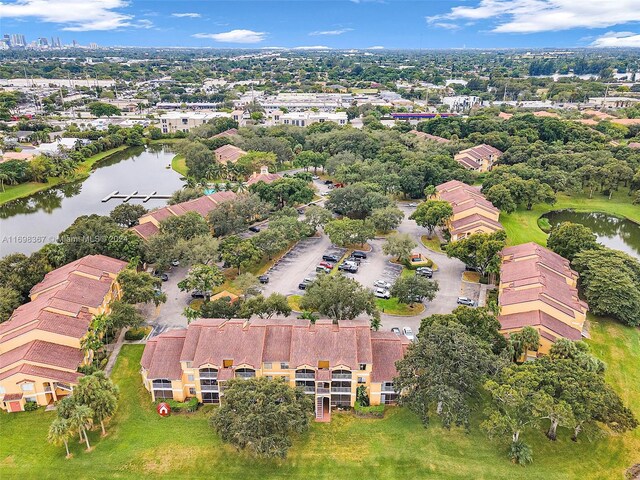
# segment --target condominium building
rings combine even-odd
[[[454,156],[455,160],[467,169],[483,173],[491,170],[494,164],[504,153],[490,145],[483,144],[463,150]]]
[[[276,124],[292,125],[296,126],[305,127],[315,123],[329,122],[333,122],[339,125],[346,125],[348,122],[348,118],[346,112],[337,112],[333,113],[327,112],[321,112],[307,111],[305,112],[294,112],[278,114],[273,116],[273,122]]]
[[[453,214],[446,224],[451,237],[451,241],[456,241],[476,233],[492,233],[504,229],[499,221],[500,211],[482,195],[479,188],[471,186],[457,180],[453,180],[436,186],[435,198],[449,202],[453,209]]]
[[[231,114],[224,112],[213,112],[192,111],[188,112],[171,112],[160,116],[160,127],[163,134],[171,134],[179,131],[184,132],[188,132],[193,128],[200,126],[216,118],[230,118]]]
[[[354,405],[358,386],[365,385],[372,405],[393,404],[398,400],[392,381],[396,375],[395,362],[401,359],[409,343],[407,339],[390,332],[374,332],[367,321],[341,321],[335,324],[328,320],[318,320],[314,325],[307,320],[273,319],[248,321],[242,320],[201,319],[191,323],[186,329],[173,330],[162,334],[148,341],[141,361],[143,381],[153,400],[172,399],[179,401],[194,397],[203,403],[223,403],[225,381],[235,378],[267,377],[273,379],[281,379],[291,386],[303,389],[306,394],[313,395],[317,420],[326,421],[330,419],[331,407],[349,407]]]
[[[527,325],[535,328],[540,334],[541,346],[537,352],[528,352],[529,356],[548,353],[553,343],[559,338],[566,338],[573,340],[581,340],[588,305],[579,298],[576,286],[578,274],[570,268],[570,262],[566,259],[550,250],[535,243],[528,243],[506,248],[501,252],[502,260],[499,289],[499,320],[501,324],[501,332],[507,334],[518,331]]]
[[[101,255],[90,255],[48,273],[43,280],[30,290],[31,301],[17,308],[8,321],[0,325],[0,407],[10,412],[22,411],[27,401],[43,405],[50,404],[69,394],[81,375],[77,370],[79,366],[92,361],[92,352],[85,354],[81,349],[81,339],[86,335],[93,316],[109,312],[111,301],[121,298],[121,290],[116,280],[117,275],[128,266],[126,262]]]
[[[173,205],[168,206],[149,212],[138,219],[139,224],[131,228],[131,230],[145,240],[156,234],[160,231],[160,223],[167,218],[174,216],[180,216],[192,211],[198,213],[206,218],[209,212],[215,209],[220,202],[236,199],[236,194],[231,191],[220,191],[191,200]]]

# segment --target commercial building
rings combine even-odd
[[[503,152],[492,146],[484,144],[463,150],[458,153],[454,156],[455,160],[467,169],[476,171],[481,173],[486,172],[491,170],[496,160],[502,156]]]
[[[111,301],[119,299],[122,293],[115,277],[128,266],[125,262],[101,255],[90,255],[48,273],[43,280],[30,290],[31,301],[17,308],[8,321],[0,325],[0,407],[10,412],[23,411],[26,402],[33,402],[42,405],[50,404],[69,394],[81,375],[77,370],[79,366],[92,360],[92,352],[85,354],[81,349],[81,339],[86,335],[93,316],[109,312]]]
[[[580,300],[576,286],[578,274],[570,268],[570,262],[566,259],[550,250],[535,243],[528,243],[506,248],[501,252],[502,260],[499,289],[499,318],[502,333],[508,334],[519,331],[526,326],[534,327],[540,334],[541,346],[537,352],[527,352],[529,357],[548,353],[553,343],[559,338],[574,340],[581,340],[588,307],[586,303]]]
[[[188,112],[171,112],[160,116],[160,127],[163,134],[171,134],[179,131],[184,132],[188,132],[193,128],[200,126],[216,118],[230,118],[231,114],[224,112],[213,112],[192,111]]]
[[[476,233],[492,233],[504,229],[499,221],[500,211],[482,195],[479,188],[471,186],[457,180],[453,180],[436,186],[435,198],[449,202],[453,209],[453,214],[446,225],[451,237],[451,241],[456,241]]]
[[[305,127],[315,123],[329,122],[333,122],[339,125],[346,125],[348,122],[348,117],[346,112],[334,112],[336,113],[324,112],[307,111],[303,112],[294,112],[277,114],[273,116],[273,123],[278,124],[291,125],[296,126]]]
[[[174,330],[162,334],[148,341],[141,361],[143,381],[153,400],[172,399],[179,401],[194,397],[204,403],[223,403],[225,381],[235,378],[265,377],[283,380],[291,386],[302,388],[308,395],[313,395],[317,420],[324,421],[330,419],[331,407],[348,407],[354,405],[358,386],[365,385],[372,405],[396,403],[397,395],[393,387],[393,380],[396,374],[395,362],[401,359],[409,343],[407,339],[390,332],[374,332],[367,321],[341,321],[335,324],[328,320],[318,320],[314,325],[306,320],[274,319],[247,321],[243,320],[201,319],[190,324],[186,329]]]
[[[167,218],[174,216],[181,216],[188,212],[196,212],[205,217],[221,202],[234,199],[237,195],[231,191],[217,192],[174,205],[171,205],[149,212],[138,219],[139,224],[131,228],[131,230],[145,240],[158,233],[160,229],[160,223]]]

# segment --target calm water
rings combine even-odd
[[[578,223],[587,226],[596,234],[598,242],[610,248],[620,250],[636,258],[640,259],[640,225],[625,219],[616,217],[601,213],[581,213],[568,210],[549,212],[545,216],[553,226],[563,222],[569,222]]]
[[[148,194],[156,190],[158,194],[170,194],[181,187],[183,183],[178,173],[167,167],[174,155],[168,148],[160,145],[154,145],[146,148],[133,148],[117,153],[99,165],[91,175],[83,181],[58,187],[0,206],[0,257],[15,252],[28,254],[55,240],[58,234],[71,225],[76,218],[82,215],[95,214],[106,215],[123,200],[119,199],[104,203],[100,200],[116,190],[126,195],[136,190],[142,194]],[[150,200],[143,204],[149,210],[166,204],[166,199]],[[141,200],[130,200],[130,203],[143,203]]]

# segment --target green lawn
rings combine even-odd
[[[174,156],[171,162],[172,169],[185,177],[188,175],[188,169],[186,165],[186,160],[184,156],[179,154]]]
[[[288,305],[296,312],[301,312],[303,311],[301,307],[300,306],[300,302],[302,299],[302,295],[291,295],[287,297]]]
[[[61,184],[68,183],[79,180],[88,176],[95,164],[108,157],[120,151],[125,150],[129,146],[122,146],[91,156],[79,164],[76,169],[76,174],[72,177],[64,179],[50,177],[47,183],[32,182],[16,185],[4,186],[5,190],[0,192],[0,205],[11,201],[17,199],[26,197],[38,192],[54,187]]]
[[[591,200],[587,195],[580,194],[571,196],[562,194],[558,195],[558,202],[553,206],[545,204],[535,205],[531,211],[519,210],[510,214],[501,213],[500,220],[507,233],[509,245],[516,245],[532,241],[546,246],[547,235],[539,227],[537,223],[538,218],[544,214],[554,210],[571,209],[583,212],[601,212],[619,216],[623,216],[635,222],[640,223],[640,207],[631,204],[631,198],[625,189],[619,192],[615,192],[611,200],[606,197],[596,193]]]
[[[384,313],[392,315],[411,316],[419,314],[423,312],[425,308],[423,304],[417,303],[412,307],[406,304],[400,303],[397,298],[393,297],[389,299],[375,298],[379,310]]]
[[[427,235],[422,235],[421,240],[422,244],[427,248],[433,251],[440,253],[444,253],[441,247],[441,240],[435,234],[430,240]]]
[[[313,423],[309,433],[296,440],[287,460],[256,460],[221,444],[208,425],[206,413],[182,414],[160,419],[140,381],[139,362],[143,349],[142,345],[124,345],[112,377],[122,390],[119,410],[107,427],[109,435],[101,439],[97,428],[90,436],[94,450],[87,454],[75,438],[70,443],[74,459],[64,460],[64,447],[50,446],[45,440],[48,426],[55,414],[41,410],[32,413],[0,414],[0,467],[3,478],[59,478],[62,471],[65,478],[159,478],[270,479],[280,478],[339,479],[369,478],[384,479],[519,479],[621,479],[626,467],[639,460],[640,431],[609,438],[582,438],[577,444],[570,441],[568,432],[561,430],[558,442],[548,442],[541,431],[525,432],[524,439],[533,445],[535,462],[526,468],[512,465],[505,456],[506,443],[488,440],[478,427],[479,418],[474,418],[469,435],[458,429],[444,430],[435,422],[425,430],[413,414],[402,408],[388,408],[384,419],[357,419],[349,414],[333,414],[330,424]],[[640,368],[640,331],[604,321],[593,328],[592,349],[609,364],[608,377],[622,392],[622,381],[626,386],[623,394],[636,413],[640,414]]]

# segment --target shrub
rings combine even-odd
[[[29,412],[34,411],[38,409],[38,404],[35,402],[26,402],[24,406],[24,411]]]
[[[357,416],[364,417],[373,417],[382,418],[384,415],[384,405],[368,406],[362,406],[357,400],[354,405],[354,410]]]
[[[411,270],[416,270],[421,267],[427,267],[432,268],[434,264],[432,260],[428,259],[426,261],[418,263],[413,263],[408,260],[408,259],[403,261],[403,265],[408,269]]]
[[[148,327],[141,327],[139,328],[132,328],[128,330],[125,334],[125,340],[133,341],[142,340],[149,332]]]
[[[78,368],[78,372],[83,374],[86,375],[90,375],[96,372],[99,369],[93,364],[89,364],[87,365],[83,365]]]
[[[195,397],[193,397],[184,402],[180,402],[171,399],[164,401],[169,405],[171,409],[172,413],[179,413],[183,411],[191,413],[196,411],[198,407],[198,399]]]
[[[552,226],[549,221],[546,217],[539,217],[537,221],[538,226],[543,232],[548,233],[552,228]]]
[[[533,462],[532,451],[530,447],[522,441],[518,440],[518,441],[512,443],[509,452],[509,456],[513,463],[523,465]]]

